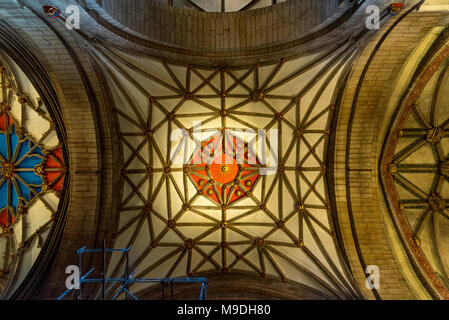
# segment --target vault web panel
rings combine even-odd
[[[132,56],[98,45],[96,54],[104,61],[103,67],[115,96],[114,112],[122,151],[122,202],[118,210],[125,220],[115,235],[117,246],[133,246],[133,266],[139,277],[192,276],[199,273],[251,271],[263,277],[276,277],[283,281],[292,280],[302,282],[339,297],[355,296],[354,291],[340,261],[326,188],[326,149],[339,79],[345,75],[346,65],[353,52],[350,46],[309,58],[313,63],[313,68],[303,64],[308,59],[284,60],[263,67],[256,65],[243,68],[206,68],[192,65],[178,66],[166,61]],[[136,75],[156,82],[172,92],[170,96],[152,89],[149,81],[145,86],[134,80]],[[115,261],[109,267],[109,274],[117,275],[123,267],[123,262]],[[146,102],[132,95],[138,89]],[[139,241],[141,232],[146,232],[145,241]],[[138,159],[141,166],[131,166]],[[148,66],[154,66],[154,75]]]

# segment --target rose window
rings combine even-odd
[[[0,81],[1,85],[0,96],[0,294],[6,297],[12,293],[24,279],[40,252],[55,220],[58,216],[66,171],[62,145],[58,137],[56,125],[34,86],[17,65],[9,57],[0,55]],[[10,282],[11,277],[16,280]]]

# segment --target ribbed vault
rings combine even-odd
[[[386,141],[381,162],[381,169],[384,189],[387,195],[391,211],[401,235],[406,249],[418,272],[422,273],[429,287],[443,297],[448,297],[447,256],[446,243],[448,212],[446,206],[446,200],[448,196],[447,171],[446,165],[448,148],[446,136],[446,128],[449,120],[444,96],[447,89],[447,58],[448,54],[447,37],[447,19],[429,33],[421,46],[428,42],[432,44],[424,59],[414,76],[411,91],[403,96],[398,107],[397,115],[393,118]]]
[[[401,205],[410,224],[414,238],[417,244],[421,246],[432,265],[449,288],[447,253],[449,248],[446,248],[449,222],[449,213],[446,207],[446,202],[449,196],[449,192],[447,164],[449,148],[449,135],[446,131],[448,121],[448,114],[446,97],[447,87],[447,62],[441,66],[439,71],[435,73],[417,102],[412,108],[412,112],[402,130],[390,170],[393,175]]]
[[[199,273],[245,271],[264,277],[275,276],[285,282],[291,279],[339,298],[357,297],[338,248],[326,183],[326,156],[330,124],[339,90],[355,49],[354,44],[349,42],[311,56],[271,63],[234,68],[210,68],[193,65],[182,65],[126,53],[102,44],[97,45],[95,55],[102,60],[112,94],[123,158],[121,204],[118,209],[120,217],[114,247],[132,247],[131,268],[137,270],[138,277],[158,277],[191,276]],[[215,174],[214,160],[230,147],[230,158],[236,158],[236,153],[242,152],[251,164],[243,164],[230,179]],[[110,276],[116,276],[122,272],[124,260],[111,259]],[[196,151],[209,149],[210,162],[195,161]],[[258,147],[256,134],[260,128],[265,130],[266,140]],[[144,289],[137,284],[133,290]]]
[[[27,199],[20,184],[1,184],[0,224],[5,232],[0,240],[5,257],[0,262],[15,275],[3,278],[5,297],[11,294],[31,268],[53,222],[60,224],[46,259],[54,263],[52,273],[41,297],[55,298],[64,286],[64,267],[75,262],[74,250],[82,246],[98,247],[104,237],[113,248],[131,247],[130,266],[136,277],[177,277],[208,276],[212,298],[327,299],[444,297],[448,279],[447,241],[448,234],[447,187],[449,145],[446,125],[449,117],[445,92],[449,91],[448,60],[440,60],[435,74],[429,77],[398,130],[398,137],[386,167],[378,166],[389,120],[401,115],[402,105],[394,100],[415,83],[410,76],[402,83],[403,67],[412,61],[410,70],[420,70],[433,58],[425,44],[439,38],[441,14],[434,11],[439,1],[426,1],[421,13],[411,0],[398,15],[391,15],[386,1],[277,1],[242,1],[239,6],[230,6],[231,1],[168,1],[163,6],[155,0],[142,2],[141,10],[117,6],[121,1],[49,0],[51,5],[81,4],[81,30],[68,31],[61,20],[49,20],[41,11],[44,1],[23,0],[25,10],[12,3],[14,26],[26,35],[32,28],[39,30],[26,38],[37,57],[26,59],[46,66],[57,91],[69,138],[71,196],[66,219],[57,220],[58,192],[49,189],[60,181],[63,169],[51,167],[55,183],[38,184],[25,181],[31,191]],[[8,56],[3,54],[1,131],[5,137],[27,128],[27,139],[16,139],[32,148],[39,143],[58,166],[65,160],[53,152],[60,141],[52,117],[24,75]],[[381,5],[383,29],[370,31],[364,28],[367,4]],[[366,265],[380,266],[382,284],[379,290],[365,289]],[[1,182],[12,181],[14,171],[7,148],[1,149]],[[141,298],[160,298],[160,288],[137,284],[130,289]],[[125,261],[111,254],[107,262],[109,276],[122,276]],[[195,286],[180,286],[176,298],[196,298]],[[33,223],[33,205],[48,215]],[[385,203],[381,186],[385,177],[391,179]],[[46,279],[30,283],[33,298]],[[98,298],[96,286],[85,290],[85,298]],[[405,229],[394,219],[403,212]],[[272,19],[284,15],[290,17],[285,24]],[[30,152],[30,158],[44,159],[47,155]],[[253,10],[229,13],[193,11],[237,11],[244,8]],[[26,203],[29,215],[18,213]],[[31,122],[46,132],[35,132]],[[17,296],[29,296],[24,288]],[[429,24],[408,32],[425,21]],[[53,135],[53,145],[44,140]],[[85,264],[96,264],[97,256]],[[145,15],[148,7],[155,16]]]

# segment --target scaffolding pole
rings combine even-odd
[[[112,300],[116,300],[121,293],[125,292],[125,298],[127,301],[130,297],[135,300],[139,300],[129,289],[132,284],[137,283],[160,283],[162,288],[162,299],[165,300],[165,287],[167,283],[170,288],[170,299],[173,300],[174,294],[174,283],[201,283],[201,288],[199,300],[207,300],[207,277],[187,278],[135,278],[133,277],[136,271],[129,273],[129,252],[131,247],[124,249],[116,249],[106,248],[106,243],[104,239],[102,249],[87,249],[85,246],[77,250],[78,258],[78,265],[80,274],[79,289],[75,289],[74,285],[64,291],[56,300],[62,300],[67,294],[73,290],[79,290],[78,299],[82,301],[82,289],[84,283],[101,283],[102,299],[105,300],[106,284],[109,283],[121,283],[119,288],[112,298]],[[125,268],[123,277],[119,278],[108,278],[106,272],[106,253],[121,253],[125,255]],[[102,269],[101,278],[87,278],[96,268],[91,268],[86,274],[82,275],[82,269],[83,265],[82,256],[85,253],[102,253]]]

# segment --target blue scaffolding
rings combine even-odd
[[[160,283],[162,290],[162,299],[165,299],[165,288],[167,284],[170,287],[171,299],[173,299],[173,287],[175,283],[201,283],[201,288],[199,300],[207,300],[207,277],[189,278],[135,278],[133,277],[136,271],[129,273],[129,252],[131,247],[124,249],[119,249],[105,248],[105,241],[102,249],[87,249],[85,246],[77,250],[78,258],[78,266],[80,274],[79,285],[78,300],[82,300],[82,290],[83,284],[92,283],[102,283],[102,297],[105,301],[105,291],[106,283],[120,283],[120,286],[111,299],[116,300],[120,294],[124,293],[127,300],[131,298],[135,300],[139,300],[129,289],[130,285],[137,283]],[[106,278],[106,253],[121,253],[125,256],[126,262],[123,277],[119,278]],[[88,278],[96,268],[92,268],[83,275],[82,270],[82,255],[85,253],[101,253],[103,257],[102,274],[101,272],[102,278]],[[72,286],[64,291],[56,300],[61,300],[76,287],[73,284]]]

